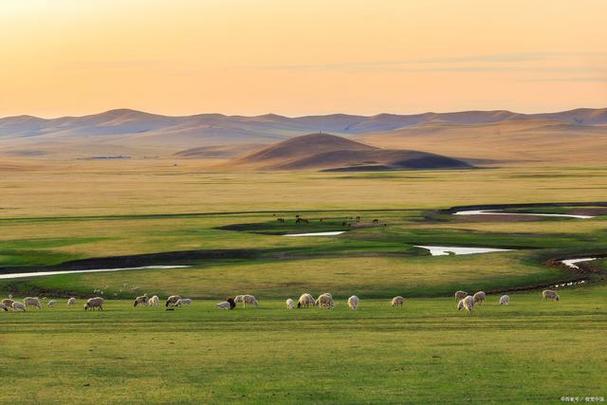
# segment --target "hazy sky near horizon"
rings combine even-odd
[[[382,112],[405,113],[478,109],[506,109],[522,112],[556,111],[578,107],[607,107],[607,0],[509,0],[505,1],[449,0],[304,0],[118,0],[1,0],[0,13],[0,116],[27,114],[49,117],[95,113],[114,108],[130,108],[163,114],[180,115],[208,112],[249,115],[273,112],[289,116],[340,112],[371,115]]]

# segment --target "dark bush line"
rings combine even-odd
[[[215,250],[197,250],[165,252],[131,255],[106,257],[92,258],[73,260],[50,266],[24,266],[0,267],[0,273],[5,274],[23,272],[73,270],[85,270],[101,268],[136,267],[158,265],[166,265],[189,264],[199,260],[230,259],[249,259],[258,257],[267,252],[266,250],[258,249],[217,249]]]

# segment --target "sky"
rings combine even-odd
[[[342,112],[356,114],[407,113],[505,109],[520,112],[549,112],[581,107],[607,107],[607,0],[504,0],[364,0],[165,0],[1,0],[0,5],[0,117],[25,114],[47,117],[90,114],[116,108],[129,108],[170,115],[182,115],[213,112],[237,115],[279,114],[293,116]]]

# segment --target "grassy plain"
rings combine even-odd
[[[363,300],[357,313],[346,309],[343,299],[333,311],[315,309],[286,311],[282,301],[262,300],[258,309],[239,309],[229,312],[214,310],[214,302],[196,301],[193,306],[170,312],[155,308],[132,309],[130,301],[111,301],[104,312],[86,313],[80,308],[61,307],[23,314],[11,313],[2,316],[2,366],[8,370],[0,396],[2,403],[174,403],[207,402],[220,403],[242,401],[249,403],[472,403],[557,403],[562,396],[604,396],[607,356],[603,348],[607,314],[604,286],[563,291],[561,303],[541,302],[537,292],[512,295],[512,305],[505,307],[497,305],[495,295],[471,316],[456,312],[452,298],[410,299],[402,310],[391,308],[387,300]]]
[[[549,218],[457,218],[435,212],[455,205],[607,201],[607,167],[551,167],[373,173],[247,173],[210,171],[205,164],[192,161],[63,162],[22,160],[0,164],[0,271],[33,271],[75,260],[168,252],[226,251],[225,256],[186,259],[187,269],[131,271],[0,280],[2,294],[88,297],[99,287],[108,299],[106,312],[92,313],[60,304],[57,308],[23,313],[0,313],[0,367],[10,371],[0,392],[1,403],[151,403],[176,402],[329,403],[512,402],[519,403],[558,402],[561,396],[607,396],[604,339],[607,316],[606,260],[590,263],[592,273],[580,274],[545,264],[549,258],[607,253],[606,216],[585,220]],[[537,290],[513,293],[510,307],[496,306],[497,295],[470,317],[455,311],[452,294],[455,289],[505,290],[546,284],[582,277],[590,281],[583,286],[562,290],[560,303],[541,302]],[[286,311],[282,300],[306,292],[332,291],[340,302],[335,311]],[[171,312],[153,308],[133,309],[129,299],[143,292],[165,296],[176,292],[195,298],[194,306]],[[415,244],[504,247],[517,251],[483,255],[430,257]],[[262,304],[257,310],[216,311],[214,300],[245,291],[257,295]],[[361,215],[361,224],[336,237],[289,238],[276,234],[341,229],[344,218]],[[410,299],[402,311],[390,309],[388,299],[400,293]],[[364,302],[358,312],[346,311],[344,299],[354,293]],[[296,213],[313,220],[307,226],[293,224]],[[287,218],[285,225],[277,225],[275,214]],[[389,226],[373,226],[374,217]]]

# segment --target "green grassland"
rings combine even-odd
[[[607,396],[604,335],[607,318],[607,259],[586,263],[578,273],[552,263],[553,259],[607,254],[607,216],[600,209],[596,218],[584,220],[538,217],[455,217],[441,210],[464,205],[606,201],[607,170],[603,168],[543,168],[373,173],[211,173],[188,161],[178,166],[161,162],[126,162],[46,163],[46,167],[9,173],[0,185],[0,273],[181,263],[189,268],[136,270],[0,280],[0,294],[35,295],[62,299],[56,308],[22,313],[0,312],[0,366],[9,371],[0,390],[0,403],[220,403],[242,401],[257,403],[371,403],[558,402],[561,396]],[[339,302],[335,310],[286,310],[283,300],[306,292],[317,293],[331,291]],[[193,306],[168,312],[161,308],[132,308],[132,298],[145,292],[162,296],[178,294],[194,298]],[[469,246],[507,248],[514,251],[478,255],[433,257],[415,245]],[[456,310],[452,294],[457,289],[490,291],[489,302],[469,316]],[[262,302],[258,309],[217,311],[215,301],[239,293],[254,293]],[[540,287],[580,279],[587,283],[562,290],[560,303],[540,301]],[[107,302],[105,312],[83,312],[82,301],[102,289]],[[585,207],[508,208],[512,211],[570,213]],[[287,237],[283,234],[345,230],[335,237]],[[348,311],[344,300],[354,293],[362,299],[360,311]],[[409,300],[402,311],[389,307],[389,298],[403,294]],[[509,291],[513,304],[505,308],[496,304],[500,291]],[[79,306],[67,309],[64,298],[74,295],[80,298]],[[296,214],[310,222],[295,224]]]
[[[191,402],[304,403],[448,403],[480,402],[487,403],[557,403],[561,396],[604,395],[607,354],[603,351],[607,312],[604,286],[563,290],[561,303],[541,302],[538,292],[513,294],[510,307],[498,306],[494,295],[470,316],[456,312],[453,299],[409,299],[403,309],[393,309],[387,300],[362,300],[359,311],[349,311],[341,300],[334,310],[286,310],[281,300],[261,300],[259,308],[218,311],[206,300],[171,312],[158,308],[132,308],[130,301],[110,301],[104,312],[91,313],[62,305],[56,308],[2,315],[2,367],[12,371],[3,377],[2,403],[38,402],[53,403],[167,403]]]

